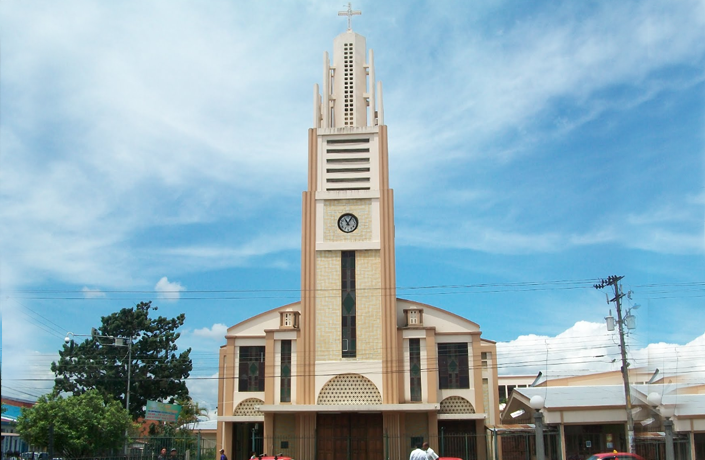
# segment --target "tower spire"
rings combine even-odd
[[[357,10],[353,12],[350,1],[347,6],[349,8],[345,11],[339,11],[338,14],[340,16],[348,16],[347,20],[348,24],[347,30],[350,31],[352,30],[351,22],[352,20],[352,16],[357,15],[361,15],[361,11]]]

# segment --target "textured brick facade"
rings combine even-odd
[[[324,233],[323,237],[325,242],[347,242],[372,241],[372,223],[371,200],[367,199],[358,199],[356,200],[344,200],[326,201],[324,204]],[[353,233],[345,233],[339,230],[338,225],[338,220],[341,215],[346,213],[353,213],[358,219],[358,227]]]
[[[371,360],[382,360],[382,337],[380,333],[382,327],[380,282],[381,274],[380,252],[375,250],[356,252],[356,275],[357,297],[357,324],[365,326],[357,328],[357,344],[358,348],[357,355],[358,359]]]
[[[316,361],[340,361],[342,352],[341,335],[341,257],[339,251],[318,251],[316,258],[316,345]],[[364,328],[357,328],[357,359],[366,360],[382,360],[382,349],[380,332],[381,324],[381,302],[379,281],[381,275],[380,252],[375,250],[368,251],[356,251],[356,302],[357,324],[365,324]]]
[[[340,251],[319,251],[316,255],[316,297],[315,301],[316,309],[316,361],[330,361],[340,359],[341,355],[341,262]]]

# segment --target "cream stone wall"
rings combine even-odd
[[[296,417],[292,414],[274,414],[274,422],[276,437],[273,455],[283,454],[286,456],[291,456],[295,454],[296,450],[295,448],[297,439],[296,436]],[[281,447],[282,441],[288,442],[288,449]]]
[[[380,288],[381,270],[380,251],[356,251],[356,288],[357,300],[356,304],[357,310],[357,358],[361,360],[382,360],[382,338],[381,295]]]
[[[410,436],[421,436],[426,438],[428,433],[428,417],[426,413],[405,413],[405,420],[406,434]]]
[[[341,359],[341,300],[340,296],[341,280],[341,257],[339,251],[318,251],[316,257],[316,280],[317,284],[316,307],[316,361],[335,361]],[[371,250],[369,251],[356,251],[356,288],[357,360],[382,360],[381,325],[381,301],[379,280],[381,275],[380,251]]]
[[[341,354],[341,256],[339,251],[318,251],[316,257],[316,361],[340,360]]]
[[[323,226],[324,232],[323,236],[325,242],[347,242],[370,241],[373,239],[372,210],[372,201],[368,199],[358,199],[354,200],[345,200],[325,201],[324,206]],[[348,233],[342,232],[338,227],[338,218],[345,213],[353,213],[358,219],[359,226],[354,232]]]

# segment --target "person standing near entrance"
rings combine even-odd
[[[224,449],[220,449],[220,460],[228,460],[226,455]]]
[[[417,443],[419,444],[416,444],[416,448],[411,452],[409,460],[427,460],[427,455],[425,451],[420,447],[422,447],[421,443]]]
[[[422,446],[422,450],[426,451],[427,460],[437,460],[439,457],[433,450],[429,445],[428,442],[424,442]]]

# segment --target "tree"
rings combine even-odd
[[[120,449],[125,441],[125,434],[131,423],[129,414],[115,399],[106,402],[97,390],[90,390],[78,396],[63,397],[55,394],[42,396],[32,408],[23,408],[17,422],[17,429],[21,437],[31,445],[48,446],[50,429],[53,424],[53,437],[54,451],[64,457],[75,458],[109,454],[111,450]]]
[[[193,367],[190,357],[190,348],[179,354],[176,342],[180,335],[176,330],[185,323],[185,315],[181,314],[171,319],[161,316],[154,318],[149,317],[150,310],[158,310],[148,302],[143,302],[131,307],[101,318],[102,324],[91,337],[78,344],[69,343],[64,345],[58,362],[52,362],[51,369],[56,375],[54,393],[67,392],[77,396],[95,388],[107,402],[111,397],[125,405],[128,379],[128,358],[131,353],[130,372],[129,412],[134,420],[145,415],[146,400],[174,403],[177,399],[189,397],[185,381]],[[133,342],[130,348],[129,341],[131,337]]]

